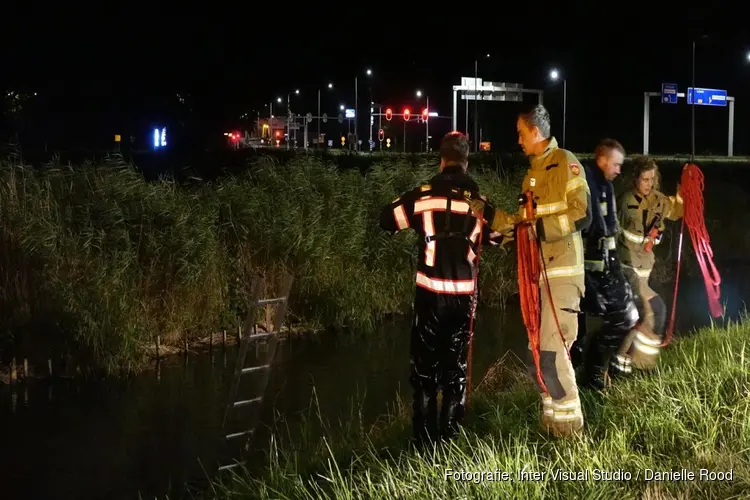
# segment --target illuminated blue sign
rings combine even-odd
[[[158,149],[161,147],[166,147],[167,143],[166,138],[166,127],[164,127],[160,130],[159,128],[155,128],[153,132],[153,145],[154,149]]]

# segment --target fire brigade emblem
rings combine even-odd
[[[580,174],[580,168],[578,164],[572,163],[569,166],[573,174],[577,176],[578,175]]]

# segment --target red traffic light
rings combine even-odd
[[[405,108],[403,113],[404,119],[405,121],[409,121],[410,117],[410,110],[407,108]]]
[[[384,139],[384,131],[383,129],[379,129],[378,136],[379,141],[382,142]]]
[[[275,133],[275,136],[278,140],[281,136],[281,133],[278,129]]]
[[[429,113],[427,108],[425,108],[422,112],[422,120],[426,122],[428,119]]]
[[[386,120],[391,121],[392,117],[392,110],[391,108],[387,108],[385,113],[386,119]]]

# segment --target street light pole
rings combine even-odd
[[[474,152],[477,152],[479,145],[477,141],[478,139],[478,100],[479,96],[478,85],[478,60],[475,59],[475,83],[474,116],[474,129],[473,133],[474,137]]]
[[[318,101],[317,124],[317,132],[316,145],[319,146],[318,142],[320,141],[321,133],[320,126],[321,128],[321,92],[319,87],[318,92]]]
[[[426,102],[427,116],[425,117],[426,131],[426,135],[425,152],[429,154],[429,115],[430,111],[429,102],[429,96],[426,96]]]
[[[286,142],[287,148],[285,149],[290,150],[290,144],[292,135],[291,122],[290,96],[290,93],[288,93],[287,98],[287,140]]]
[[[354,116],[355,122],[354,138],[355,144],[355,151],[358,151],[358,76],[355,76],[355,118]]]
[[[692,46],[692,82],[693,94],[691,104],[691,154],[690,161],[694,163],[695,147],[695,103],[696,99],[695,82],[695,55],[696,43],[693,39]]]

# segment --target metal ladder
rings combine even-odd
[[[259,277],[255,282],[252,289],[250,306],[241,331],[253,333],[242,335],[234,371],[232,383],[222,425],[222,440],[226,443],[237,443],[241,453],[249,451],[251,441],[257,426],[266,389],[270,376],[270,370],[274,360],[279,333],[287,313],[288,298],[294,278],[288,272],[283,281],[280,297],[261,299],[265,285],[265,280]],[[267,341],[265,355],[260,364],[245,366],[249,344],[263,340]],[[231,429],[230,416],[240,413],[245,409],[249,410],[249,416],[235,419],[243,423],[242,428]],[[219,471],[229,470],[242,464],[240,459],[231,464],[218,466]],[[257,314],[260,309],[265,310],[265,325],[256,323]],[[240,395],[240,389],[248,386],[252,389],[247,394]],[[273,311],[273,326],[268,319],[271,307]]]

